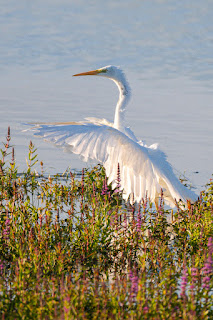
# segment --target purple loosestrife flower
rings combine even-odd
[[[204,278],[203,276],[202,283],[202,287],[207,290],[210,288],[209,281],[210,283],[210,277],[209,276],[205,276]]]
[[[105,178],[103,182],[102,193],[100,194],[104,195],[107,195],[108,193],[107,178]]]
[[[185,293],[188,280],[188,275],[186,267],[184,267],[183,274],[181,278],[181,294],[179,295],[184,296],[185,296]]]
[[[123,224],[125,229],[127,228],[127,216],[125,211],[124,216]]]
[[[120,178],[120,167],[118,162],[117,176],[117,185],[115,191],[114,189],[114,193],[119,193],[120,191],[121,184],[120,183],[121,179]]]
[[[4,267],[4,263],[0,258],[0,275],[3,275]]]
[[[159,206],[158,212],[161,216],[163,213],[163,189],[161,189],[161,194]]]
[[[134,271],[134,275],[131,269],[129,273],[129,277],[131,284],[131,297],[134,297],[132,298],[136,297],[138,290],[138,277],[136,273],[136,271]]]
[[[97,195],[96,194],[96,190],[95,183],[93,180],[93,197],[95,200],[96,205],[98,202]]]
[[[108,197],[108,201],[111,201],[111,195],[110,191],[107,193]]]
[[[107,194],[108,190],[107,181],[107,176],[104,181],[105,181],[105,191]]]
[[[2,233],[4,238],[5,238],[6,241],[9,237],[10,229],[10,219],[7,218],[5,222],[5,228],[4,228]]]
[[[69,306],[70,304],[70,299],[68,296],[64,298],[64,312],[66,316],[69,312],[70,310]]]
[[[101,195],[105,195],[106,194],[105,191],[105,179],[103,183]]]
[[[202,280],[202,287],[207,290],[211,287],[209,285],[210,279],[211,269],[212,269],[210,264],[207,262],[205,262],[204,267],[203,266],[202,271],[204,276]]]
[[[141,217],[141,211],[140,202],[139,205],[138,209],[137,222],[137,231],[140,232],[142,223],[141,220],[142,220]]]
[[[208,240],[208,245],[207,243],[208,247],[208,262],[211,266],[212,268],[213,264],[213,260],[212,258],[213,252],[213,240],[211,236]]]
[[[192,291],[195,287],[195,284],[197,280],[198,271],[197,268],[193,267],[191,269],[191,283],[190,288]]]
[[[81,208],[82,212],[81,216],[83,219],[83,208],[84,194],[84,169],[82,169],[82,173],[81,186],[81,193],[82,191],[81,200]]]
[[[150,310],[149,309],[148,306],[145,306],[143,309],[145,314],[146,313]]]
[[[210,281],[210,277],[212,273],[213,262],[212,258],[213,248],[212,237],[210,237],[208,241],[208,257],[206,261],[202,270],[204,276],[202,280],[202,287],[207,290],[210,288],[210,284],[209,286]]]
[[[212,237],[209,237],[207,246],[212,249],[213,252],[213,242],[211,241],[213,241]]]

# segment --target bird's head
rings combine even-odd
[[[109,65],[111,66],[106,66],[99,69],[94,70],[77,74],[73,75],[74,76],[80,76],[93,75],[105,77],[115,80],[121,80],[119,79],[124,77],[123,73],[121,69],[115,66],[113,66]]]
[[[106,66],[99,69],[81,73],[73,75],[74,76],[85,76],[92,75],[105,77],[110,79],[114,81],[118,87],[121,95],[130,98],[131,91],[129,85],[123,72],[119,67],[113,66],[109,65],[111,66]]]

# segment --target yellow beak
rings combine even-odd
[[[74,76],[79,76],[92,75],[96,75],[100,73],[100,71],[98,70],[93,70],[91,71],[85,72],[73,75]]]

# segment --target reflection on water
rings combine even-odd
[[[191,0],[181,1],[158,0],[146,1],[101,1],[97,0],[89,1],[51,0],[31,2],[27,1],[19,2],[12,0],[1,5],[0,33],[1,39],[0,56],[1,60],[0,87],[0,129],[2,142],[7,132],[7,126],[11,125],[13,142],[16,146],[16,157],[21,169],[24,167],[23,159],[27,153],[27,146],[31,136],[22,133],[23,123],[35,121],[63,121],[80,120],[87,116],[103,117],[112,120],[117,97],[117,90],[111,82],[104,79],[73,79],[72,74],[111,64],[120,65],[126,72],[133,90],[133,97],[128,108],[127,115],[128,122],[138,137],[150,143],[159,142],[161,147],[168,155],[169,160],[180,173],[185,172],[199,188],[208,181],[213,172],[212,167],[213,150],[212,146],[213,126],[213,98],[212,89],[213,85],[212,58],[213,47],[212,0]],[[34,138],[32,139],[38,147],[39,155],[46,165],[46,171],[61,172],[69,166],[80,169],[83,164],[77,157],[69,154],[61,154],[61,150]]]

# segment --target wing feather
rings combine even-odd
[[[167,161],[164,153],[157,149],[156,145],[149,147],[139,144],[121,132],[109,126],[103,125],[99,122],[98,124],[86,123],[63,125],[40,125],[31,129],[37,135],[42,137],[46,140],[62,147],[67,148],[74,153],[82,156],[85,161],[89,159],[95,160],[104,165],[108,179],[108,183],[112,183],[114,188],[116,185],[118,162],[120,167],[121,188],[123,192],[124,199],[128,199],[129,196],[134,194],[134,200],[139,201],[147,196],[152,201],[156,201],[156,195],[161,194],[161,188],[163,188],[165,193],[165,198],[171,207],[174,203],[174,199],[186,201],[186,199],[195,199],[196,195],[191,191],[184,187],[176,177],[173,172],[172,168]]]

